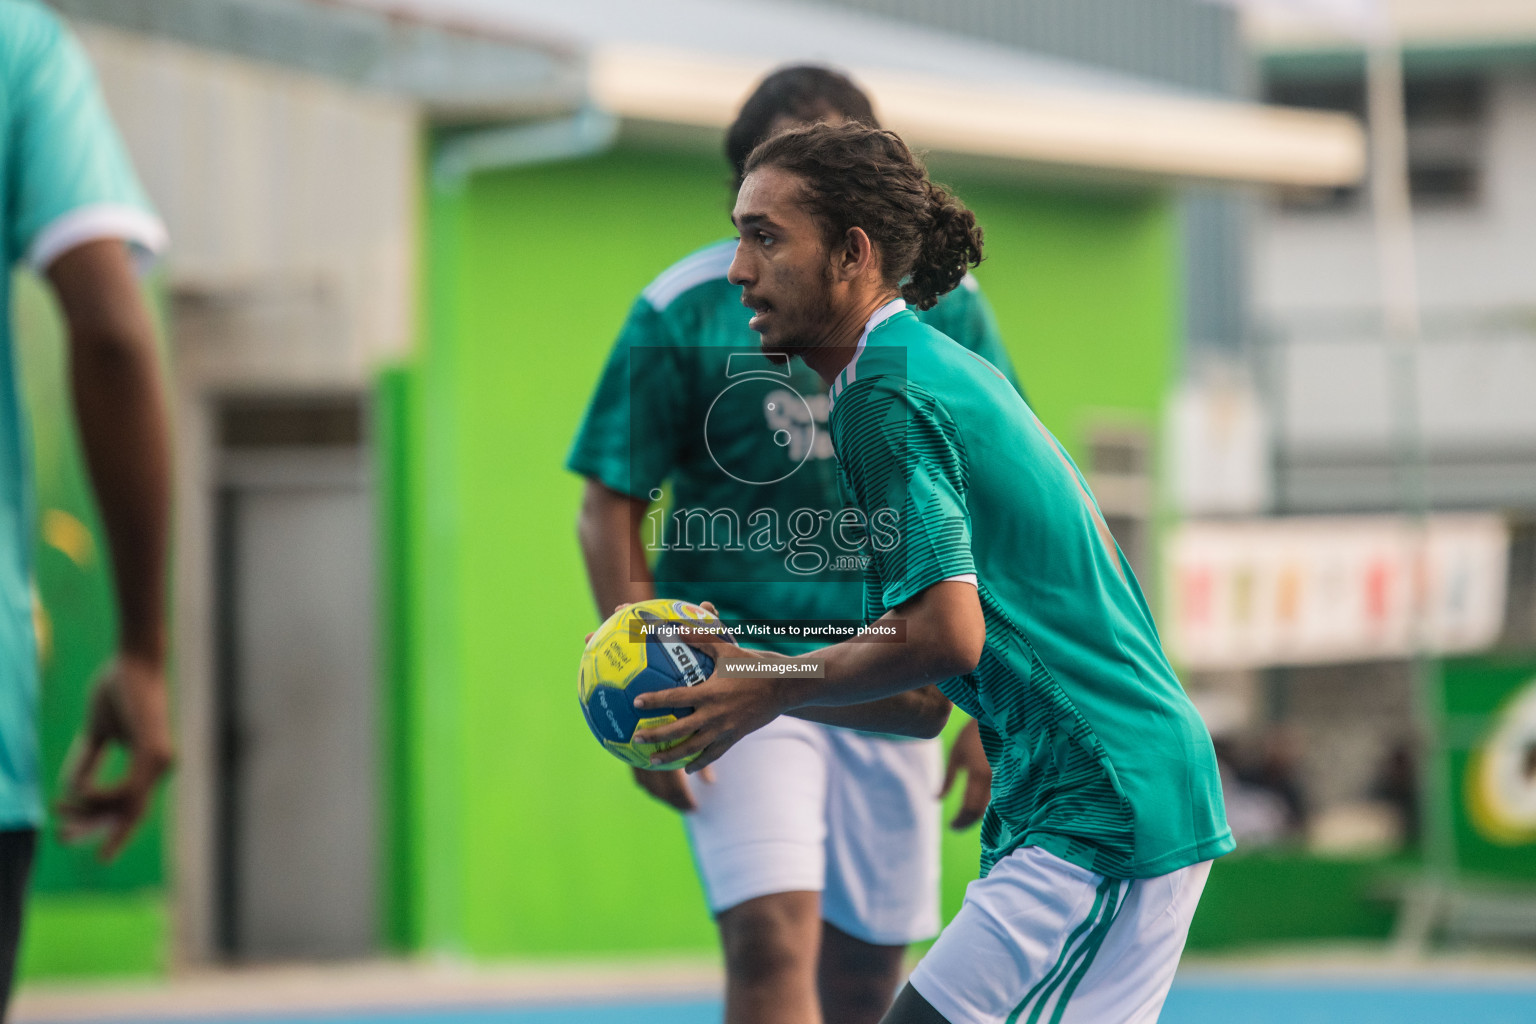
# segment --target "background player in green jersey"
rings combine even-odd
[[[0,0],[0,250],[6,272],[23,259],[51,285],[66,325],[72,395],[82,449],[110,546],[119,629],[117,659],[96,685],[82,741],[58,811],[65,838],[105,832],[101,856],[115,858],[146,813],[157,783],[170,764],[172,744],[165,671],[164,589],[169,515],[169,433],[152,321],[140,292],[128,245],[153,253],[165,243],[165,230],[141,192],[84,53],[51,9],[29,0]],[[0,1019],[3,1015],[16,954],[23,898],[44,810],[37,731],[38,663],[32,608],[33,551],[36,539],[29,439],[10,335],[9,281],[0,288]],[[102,786],[95,775],[111,742],[123,742],[130,757],[120,782]]]
[[[697,687],[640,696],[636,706],[693,707],[692,716],[636,735],[645,742],[682,741],[667,757],[700,753],[689,771],[701,769],[778,716],[841,706],[844,714],[921,734],[937,726],[925,705],[895,724],[889,698],[931,684],[977,719],[995,778],[983,826],[982,876],[886,1017],[892,1024],[1147,1021],[1158,1017],[1212,859],[1232,850],[1210,738],[1165,659],[1144,597],[1076,466],[996,368],[919,321],[903,300],[928,307],[981,259],[981,233],[968,209],[931,181],[897,136],[848,123],[781,131],[752,152],[733,216],[742,237],[729,276],[742,287],[765,352],[797,356],[829,384],[831,434],[848,493],[873,527],[865,539],[870,566],[865,617],[905,628],[905,643],[845,643],[799,657],[710,644],[717,670]],[[819,662],[825,678],[769,673],[764,662]]]
[[[637,300],[609,359],[569,458],[570,468],[588,478],[580,524],[582,547],[598,608],[605,613],[621,602],[705,591],[732,620],[855,620],[862,612],[857,534],[831,521],[842,506],[826,423],[828,400],[823,382],[804,365],[761,354],[737,285],[726,279],[736,243],[728,241],[702,249],[662,273]],[[876,1021],[897,989],[905,944],[937,933],[939,750],[934,745],[784,720],[732,753],[704,785],[690,787],[682,772],[635,772],[645,790],[686,814],[685,820],[710,907],[717,916],[727,963],[727,1019],[736,1024]],[[769,75],[746,102],[725,141],[738,184],[745,156],[776,128],[820,120],[875,123],[870,101],[847,77],[823,68],[799,66]],[[924,314],[944,331],[1010,373],[990,312],[971,278],[965,278],[950,297]],[[971,824],[986,805],[989,770],[973,725],[955,746],[948,775],[967,769],[966,795],[957,825]],[[816,646],[764,642],[786,652]],[[643,548],[655,554],[653,578]]]

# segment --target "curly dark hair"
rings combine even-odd
[[[930,181],[925,168],[896,133],[853,122],[835,125],[817,124],[780,131],[756,147],[745,161],[746,175],[761,167],[777,167],[803,179],[802,202],[822,226],[828,246],[838,245],[852,227],[862,228],[880,252],[885,283],[900,286],[901,296],[918,309],[926,310],[961,282],[969,268],[978,265],[983,257],[983,233],[971,211],[943,186]]]
[[[751,151],[769,136],[774,121],[781,117],[803,122],[822,120],[835,115],[843,119],[879,127],[869,97],[844,74],[826,67],[815,65],[791,65],[774,71],[764,78],[745,102],[726,134],[725,149],[735,175],[735,185],[738,190],[744,175],[744,164]]]

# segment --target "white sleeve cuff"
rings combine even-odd
[[[966,573],[945,578],[938,582],[957,582],[966,583],[974,587],[978,586],[978,578],[976,573]]]
[[[76,208],[56,218],[36,234],[25,260],[37,273],[42,273],[60,256],[79,245],[104,239],[117,238],[129,244],[140,272],[148,271],[167,245],[168,235],[163,222],[149,211],[130,205],[118,203],[99,203]]]

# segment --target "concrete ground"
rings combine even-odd
[[[157,982],[29,985],[22,990],[13,1009],[12,1024],[106,1024],[110,1022],[234,1022],[307,1024],[311,1021],[446,1024],[498,1021],[559,1024],[614,1020],[706,1021],[717,1018],[722,976],[717,964],[704,960],[551,963],[475,966],[446,962],[404,961],[262,966],[191,971]],[[1450,952],[1405,958],[1375,947],[1310,947],[1217,957],[1186,957],[1163,1019],[1166,1024],[1205,1024],[1209,1021],[1304,1021],[1314,1024],[1461,1020],[1505,1024],[1536,1024],[1536,953]]]

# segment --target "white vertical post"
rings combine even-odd
[[[1222,0],[1327,24],[1364,43],[1370,160],[1370,191],[1384,337],[1388,355],[1392,406],[1392,432],[1402,510],[1415,521],[1414,556],[1422,561],[1426,553],[1428,496],[1419,401],[1419,361],[1422,327],[1410,190],[1402,48],[1389,7],[1390,0]],[[1451,786],[1444,742],[1444,704],[1439,667],[1429,654],[1424,596],[1416,592],[1411,621],[1413,709],[1421,746],[1417,754],[1423,878],[1405,900],[1396,935],[1399,954],[1418,954],[1442,919],[1454,882],[1456,859]]]
[[[1382,27],[1370,41],[1366,56],[1366,84],[1371,162],[1370,192],[1377,251],[1384,325],[1391,340],[1415,342],[1421,331],[1417,282],[1415,244],[1411,213],[1404,89],[1401,49],[1385,14]]]
[[[1429,505],[1419,397],[1419,370],[1422,330],[1410,188],[1402,49],[1388,11],[1380,10],[1366,48],[1366,85],[1371,155],[1370,188],[1381,300],[1383,336],[1387,347],[1392,399],[1392,435],[1403,511],[1416,523],[1412,532],[1415,562],[1422,565],[1427,555],[1427,516]],[[1399,957],[1419,956],[1444,915],[1457,869],[1449,767],[1445,749],[1444,697],[1440,669],[1429,651],[1421,575],[1414,583],[1411,669],[1412,703],[1418,740],[1419,825],[1423,875],[1418,886],[1406,896],[1394,938]]]

